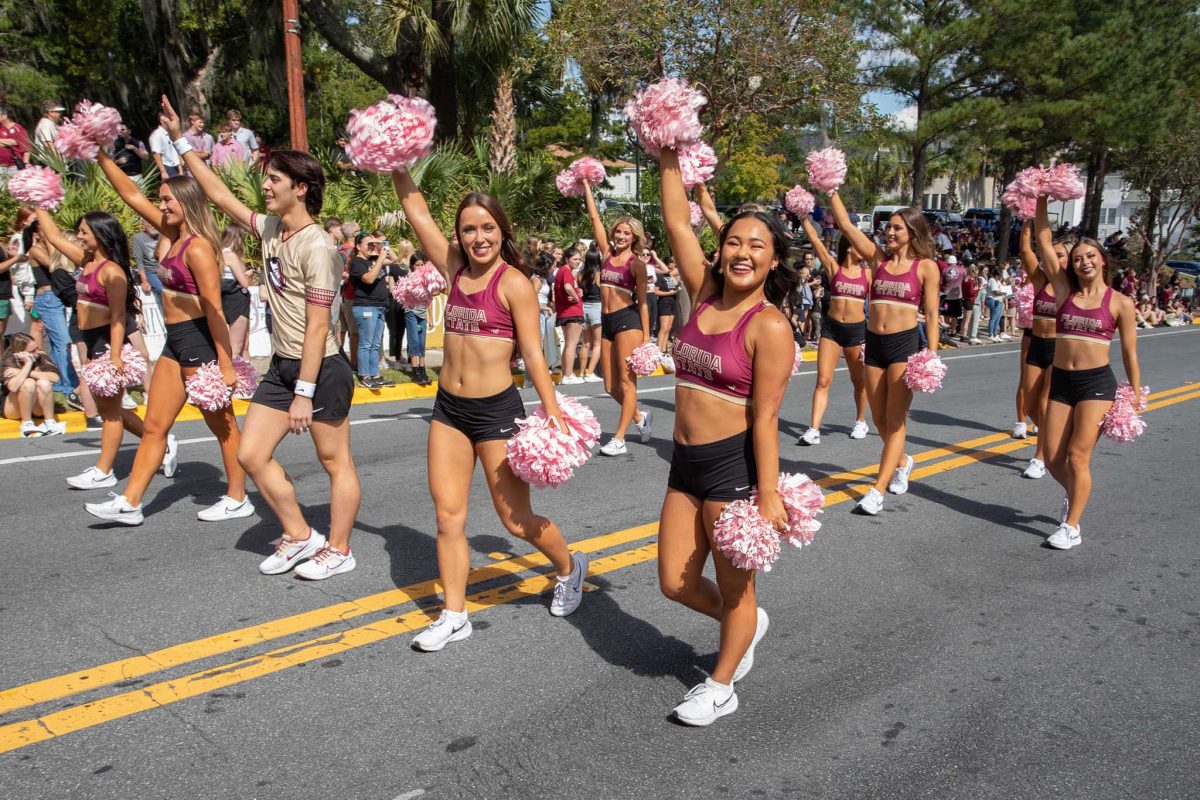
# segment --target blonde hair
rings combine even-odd
[[[399,241],[394,249],[394,254],[398,262],[407,263],[410,258],[415,251],[414,245],[408,239],[403,239]]]
[[[620,217],[614,221],[608,232],[608,236],[610,243],[610,251],[612,248],[611,241],[614,235],[616,228],[622,224],[628,225],[633,234],[633,241],[630,247],[632,253],[639,258],[641,257],[641,252],[645,245],[646,239],[644,228],[640,221],[631,216],[626,215]]]
[[[49,267],[50,271],[59,270],[65,270],[69,272],[75,272],[76,265],[71,261],[58,249],[47,243],[47,248],[50,252],[50,258]],[[72,232],[63,230],[62,233],[63,238],[74,244],[79,244],[79,238]]]
[[[223,262],[221,255],[222,248],[221,238],[217,232],[215,220],[205,194],[196,180],[190,176],[176,176],[167,179],[165,185],[169,187],[182,208],[185,221],[190,232],[208,243],[218,264]]]

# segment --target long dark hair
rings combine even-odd
[[[126,315],[139,315],[141,310],[140,298],[130,262],[128,243],[126,235],[119,222],[110,214],[100,211],[93,211],[84,215],[79,222],[86,222],[99,245],[102,255],[122,269],[127,281],[127,291],[125,307]]]
[[[584,256],[583,266],[580,275],[580,285],[586,288],[591,287],[595,284],[597,275],[601,271],[603,264],[603,256],[597,244],[594,241],[590,243]]]
[[[14,357],[17,353],[26,351],[29,344],[34,339],[30,334],[23,332],[18,332],[11,335],[7,346],[0,357],[0,365],[6,368],[15,367],[19,368],[22,364]],[[59,368],[46,354],[39,352],[34,363],[34,369],[59,373]]]
[[[1103,261],[1102,278],[1105,285],[1111,287],[1113,282],[1111,257],[1101,243],[1089,237],[1081,237],[1068,249],[1068,262],[1066,270],[1067,279],[1072,293],[1079,292],[1082,288],[1074,269],[1073,260],[1074,251],[1085,245],[1095,248],[1099,253]]]
[[[769,272],[764,288],[767,300],[786,314],[790,314],[792,303],[792,296],[799,282],[799,271],[787,263],[790,241],[780,221],[774,216],[763,211],[741,211],[733,217],[721,228],[716,256],[710,269],[720,292],[724,290],[724,279],[720,257],[725,242],[734,223],[743,219],[755,219],[763,223],[769,231],[778,265]]]
[[[477,206],[482,208],[490,214],[499,226],[502,238],[501,245],[501,257],[504,262],[518,269],[527,277],[531,277],[531,270],[525,263],[515,241],[511,221],[496,198],[490,194],[479,192],[471,192],[464,197],[456,211],[455,224],[455,233],[459,238],[461,248],[460,222],[463,211],[470,207]],[[463,256],[468,257],[464,249]]]

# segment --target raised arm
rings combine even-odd
[[[66,238],[51,215],[46,211],[39,208],[36,212],[39,222],[40,231],[44,239],[67,258],[78,266],[82,266],[86,258],[86,251],[76,243]]]
[[[1053,236],[1048,217],[1048,197],[1044,195],[1038,198],[1034,227],[1034,235],[1036,239],[1037,251],[1041,258],[1041,268],[1054,289],[1057,303],[1061,305],[1067,296],[1070,288],[1065,272],[1062,268],[1053,247]]]
[[[194,150],[183,155],[182,159],[193,177],[199,184],[209,199],[236,223],[248,230],[253,230],[251,218],[254,212],[240,200]],[[161,98],[162,108],[160,120],[166,129],[173,142],[183,138],[181,124],[178,116],[165,95]]]
[[[881,259],[880,250],[872,238],[864,233],[852,222],[846,209],[837,191],[829,194],[829,207],[832,209],[835,223],[857,252],[863,256],[871,267],[876,267]]]
[[[603,257],[607,257],[610,252],[606,229],[598,211],[590,184],[584,183],[584,196],[588,214],[592,225],[594,238]]]
[[[392,177],[393,185],[408,220],[429,259],[449,283],[453,274],[464,264],[464,256],[460,248],[452,247],[431,214],[425,199],[407,169],[393,170]]]
[[[724,224],[717,210],[711,195],[708,191],[706,185],[702,183],[696,185],[695,190],[698,204],[701,209],[706,222],[714,234],[719,238],[721,229]]]
[[[830,275],[834,274],[838,266],[836,260],[823,244],[820,233],[816,230],[809,217],[805,216],[801,219],[802,225],[817,258],[825,268]]]
[[[664,223],[670,246],[685,287],[693,303],[699,302],[706,287],[708,292],[715,290],[715,284],[709,273],[707,261],[702,248],[692,228],[687,195],[682,181],[677,152],[671,149],[663,149],[660,158],[660,186]]]
[[[1034,280],[1038,272],[1038,258],[1033,246],[1033,220],[1025,220],[1022,225],[1019,240],[1020,260],[1027,276],[1030,280]]]
[[[102,150],[97,153],[97,160],[100,167],[117,193],[128,206],[162,233],[166,233],[162,212],[140,190],[130,177],[123,172],[109,155]]]

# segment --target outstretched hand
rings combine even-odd
[[[173,108],[165,94],[161,98],[161,112],[159,116],[159,121],[168,132],[173,140],[178,139],[182,137],[182,131],[180,119],[177,113]]]

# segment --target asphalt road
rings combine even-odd
[[[652,538],[670,457],[671,378],[644,381],[644,402],[656,411],[655,440],[615,459],[593,458],[566,488],[535,493],[535,507],[557,520],[572,543],[593,552],[592,590],[575,616],[560,621],[547,614],[545,567],[499,527],[479,475],[470,498],[475,635],[436,654],[417,654],[408,643],[435,602],[434,525],[424,477],[428,400],[355,407],[353,445],[366,494],[353,541],[358,570],[316,585],[255,570],[279,533],[264,502],[255,518],[214,526],[194,519],[223,489],[217,448],[201,422],[177,426],[184,443],[177,478],[153,482],[142,528],[112,527],[88,517],[61,479],[86,467],[97,436],[0,442],[5,586],[0,604],[0,798],[38,798],[612,798],[1193,798],[1199,796],[1200,706],[1198,683],[1200,541],[1194,536],[1200,385],[1200,329],[1155,331],[1139,339],[1144,379],[1160,397],[1143,438],[1124,446],[1103,439],[1094,458],[1095,489],[1079,549],[1058,553],[1041,545],[1053,528],[1062,491],[1051,481],[1019,477],[1032,448],[1009,439],[1018,366],[1014,345],[946,354],[951,369],[944,390],[913,403],[909,442],[920,463],[911,490],[874,519],[852,515],[845,471],[870,467],[879,457],[880,439],[848,440],[853,414],[845,372],[836,378],[823,444],[813,449],[793,445],[807,418],[813,375],[794,378],[782,415],[784,468],[827,478],[833,501],[812,547],[788,551],[758,585],[773,622],[751,675],[739,685],[740,711],[705,730],[670,722],[669,711],[715,662],[716,625],[660,597]],[[327,484],[306,440],[289,439],[278,452],[318,528],[325,525]],[[574,386],[611,430],[618,411],[593,385]],[[118,475],[129,471],[132,446],[118,459]]]

